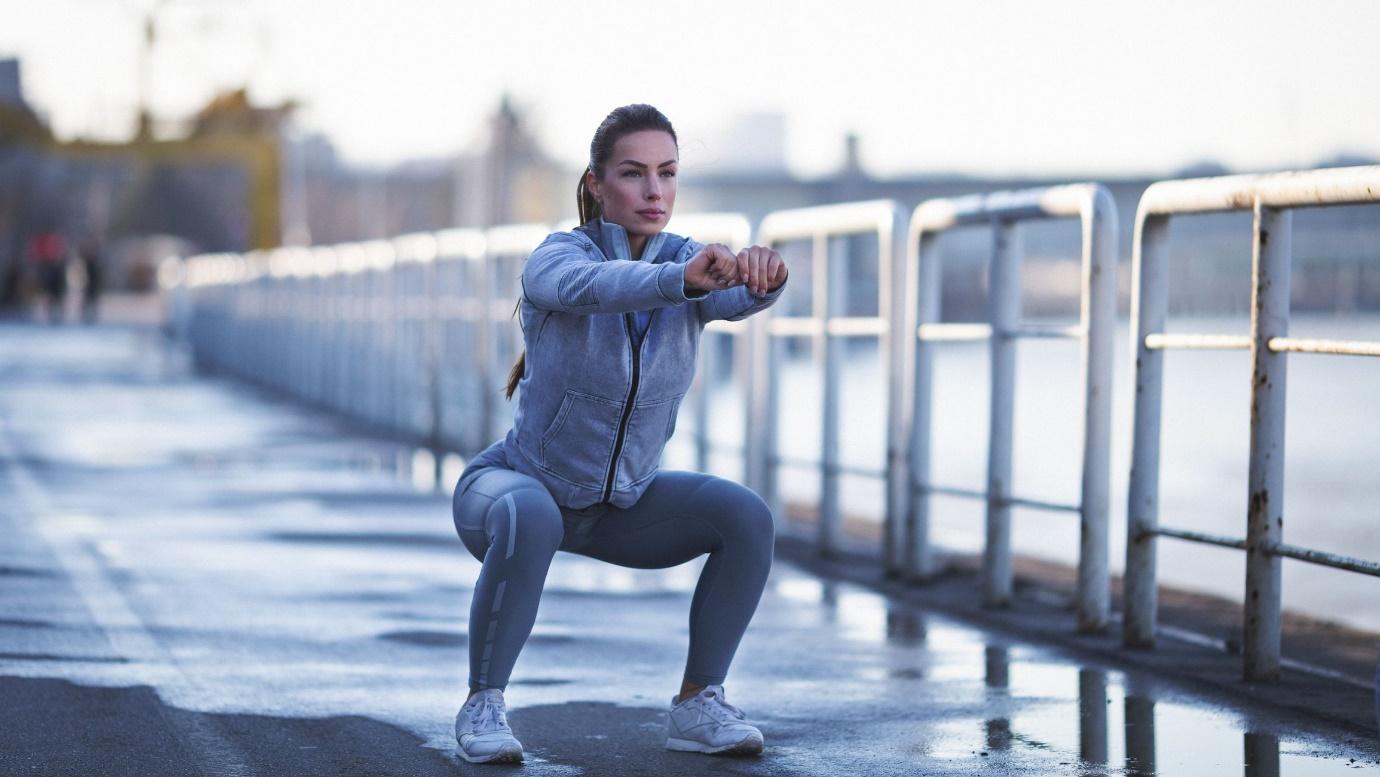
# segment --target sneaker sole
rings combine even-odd
[[[508,746],[492,754],[485,756],[472,757],[461,749],[457,747],[457,754],[466,761],[470,763],[523,763],[523,749],[519,746]]]
[[[756,736],[750,735],[743,740],[737,743],[715,747],[697,741],[668,737],[666,744],[666,749],[674,751],[724,755],[757,755],[763,751],[763,740]]]

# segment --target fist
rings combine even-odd
[[[787,277],[787,270],[784,262],[778,252],[770,248],[759,246],[751,246],[739,252],[735,258],[736,264],[737,280],[746,285],[755,296],[764,296],[780,287]]]
[[[709,244],[689,260],[686,265],[684,282],[687,289],[707,292],[731,287],[741,283],[738,258],[723,244]]]

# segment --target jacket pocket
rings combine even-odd
[[[543,469],[575,485],[601,489],[618,424],[621,419],[622,403],[568,388],[556,414],[540,441],[540,463]]]
[[[620,478],[616,485],[626,486],[640,481],[654,473],[666,442],[674,429],[678,406],[684,394],[666,398],[640,402],[634,407],[626,434],[619,467]]]

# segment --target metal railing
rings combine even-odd
[[[1113,329],[1115,325],[1117,220],[1114,202],[1105,188],[1096,184],[1082,184],[924,202],[915,209],[909,224],[905,274],[916,281],[905,284],[904,320],[900,327],[909,346],[900,350],[898,372],[913,377],[906,389],[911,403],[892,405],[889,456],[893,499],[900,500],[888,513],[906,520],[889,522],[887,562],[890,572],[921,578],[931,573],[929,542],[929,498],[932,493],[980,499],[987,503],[982,571],[984,604],[995,607],[1007,604],[1012,594],[1011,507],[1078,513],[1081,523],[1076,597],[1079,628],[1088,631],[1105,628],[1109,611],[1108,524]],[[1084,436],[1080,503],[1068,505],[1014,497],[1012,490],[1016,341],[1027,336],[1077,339],[1082,349]],[[991,375],[987,483],[985,491],[939,485],[930,481],[930,447],[934,344],[979,340],[989,342]],[[1063,218],[1080,219],[1082,275],[1079,322],[1068,326],[1036,326],[1021,322],[1021,221]],[[946,230],[971,225],[991,225],[994,237],[989,274],[989,322],[985,324],[940,323],[941,258],[938,239]]]
[[[819,467],[817,544],[824,555],[841,549],[841,476],[874,477],[886,486],[882,555],[889,567],[922,571],[928,548],[925,496],[943,491],[909,463],[928,460],[928,342],[957,337],[991,339],[995,361],[1008,377],[994,384],[993,408],[1008,418],[991,456],[1010,470],[1011,336],[1070,336],[1083,338],[1088,422],[1083,505],[1085,547],[1080,562],[1080,613],[1085,626],[1105,617],[1105,455],[1107,390],[1105,320],[1111,313],[1109,256],[1116,229],[1105,190],[1093,185],[930,202],[916,210],[907,233],[895,202],[875,201],[773,212],[759,226],[757,243],[780,246],[808,240],[811,261],[804,276],[811,299],[809,315],[785,315],[783,305],[741,322],[713,322],[705,328],[692,405],[696,467],[706,472],[712,453],[740,453],[745,480],[783,517],[777,471],[783,466]],[[470,455],[498,437],[511,411],[498,392],[522,343],[513,315],[522,261],[548,231],[543,225],[516,225],[482,231],[458,229],[343,246],[195,257],[186,262],[184,295],[172,304],[179,326],[204,362],[289,391],[333,410],[402,432],[439,454],[452,449]],[[1009,308],[1019,289],[1015,222],[1026,218],[1082,217],[1084,224],[1082,322],[1056,330],[1017,326]],[[1004,225],[995,289],[1005,305],[992,325],[938,324],[936,235],[952,226],[993,221]],[[889,418],[880,469],[844,463],[841,456],[841,380],[844,338],[876,338]],[[779,453],[778,418],[784,343],[808,337],[822,384],[820,452],[816,461]],[[717,373],[715,337],[732,342],[734,379],[743,401],[742,445],[713,439],[709,379]],[[845,302],[852,277],[848,242],[875,241],[875,266],[851,267],[876,273],[876,315],[846,315]],[[748,243],[751,225],[739,215],[709,214],[676,218],[675,228],[704,242]],[[1045,506],[1006,493],[1009,470],[987,497],[994,516],[1015,504]],[[1009,540],[986,566],[1009,581]],[[923,293],[905,278],[913,265]],[[1101,560],[1085,546],[1104,547]],[[926,486],[912,501],[915,485]]]
[[[1244,675],[1247,679],[1274,680],[1280,673],[1281,558],[1287,558],[1380,577],[1380,564],[1283,543],[1283,512],[1286,361],[1288,353],[1380,355],[1380,343],[1289,338],[1292,209],[1380,202],[1380,165],[1255,176],[1236,176],[1155,183],[1140,200],[1133,246],[1134,282],[1132,321],[1136,380],[1131,478],[1128,499],[1128,527],[1123,640],[1128,647],[1147,647],[1154,643],[1157,614],[1156,557],[1158,536],[1243,550],[1247,553],[1243,648]],[[1209,348],[1249,350],[1252,368],[1248,487],[1245,539],[1228,537],[1159,525],[1158,496],[1164,350],[1172,348]],[[1168,301],[1168,227],[1171,216],[1245,210],[1253,211],[1252,289],[1250,334],[1242,336],[1165,333]]]
[[[713,439],[708,379],[720,349],[704,341],[693,400],[695,465],[705,471],[714,452],[741,453],[745,478],[782,516],[777,472],[783,464],[819,467],[818,545],[823,554],[839,550],[842,529],[839,478],[847,474],[884,478],[886,490],[881,556],[889,572],[918,579],[930,572],[929,498],[933,493],[969,497],[987,502],[983,589],[985,603],[1002,605],[1011,594],[1010,510],[1017,506],[1081,515],[1077,605],[1080,629],[1097,629],[1107,622],[1107,471],[1116,222],[1110,197],[1101,186],[1088,184],[930,201],[915,209],[904,232],[893,202],[881,201],[774,212],[762,220],[756,240],[766,245],[810,241],[811,314],[787,315],[782,306],[742,322],[714,322],[705,333],[730,339],[744,410],[742,445]],[[1126,646],[1151,646],[1156,632],[1156,539],[1166,537],[1247,550],[1245,672],[1251,678],[1272,678],[1279,673],[1280,561],[1284,557],[1380,577],[1380,563],[1285,544],[1282,535],[1284,372],[1287,353],[1380,355],[1380,343],[1289,337],[1290,208],[1380,202],[1380,166],[1156,183],[1141,198],[1134,239],[1133,346],[1136,374],[1123,633]],[[453,230],[350,245],[201,256],[186,260],[170,314],[202,363],[260,381],[331,409],[399,431],[434,449],[472,453],[498,437],[510,408],[497,393],[522,342],[512,318],[522,260],[548,231],[539,224],[485,230]],[[1242,539],[1158,524],[1160,414],[1163,352],[1170,348],[1249,349],[1253,372],[1247,533]],[[1069,505],[1015,497],[1011,492],[1015,340],[1024,337],[1071,337],[1082,342],[1084,435],[1080,502]],[[1245,336],[1167,333],[1167,230],[1173,215],[1249,209],[1255,214],[1251,332]],[[992,373],[986,491],[929,482],[933,345],[953,340],[988,341]],[[1034,327],[1019,320],[1020,221],[1078,217],[1082,224],[1081,320],[1075,325]],[[877,336],[888,417],[883,470],[845,465],[840,455],[842,340]],[[939,322],[940,234],[957,226],[993,225],[988,324]],[[820,460],[802,461],[777,451],[781,345],[790,338],[810,338],[823,386]],[[877,240],[877,316],[845,316],[845,241],[871,235]],[[676,227],[705,241],[745,244],[751,231],[742,216],[678,217]]]
[[[872,201],[771,212],[761,221],[757,242],[769,246],[797,240],[810,240],[811,315],[787,316],[773,310],[760,318],[754,367],[758,370],[752,413],[762,421],[749,427],[749,448],[757,477],[748,480],[778,516],[783,516],[777,473],[781,464],[818,466],[821,485],[817,529],[817,550],[824,556],[840,550],[842,535],[839,479],[844,472],[884,478],[886,471],[844,467],[840,455],[840,380],[843,358],[841,338],[874,337],[880,338],[881,377],[889,388],[889,407],[898,400],[890,335],[896,285],[893,278],[899,209],[892,201]],[[778,444],[781,341],[786,338],[811,338],[813,358],[823,380],[821,455],[817,463],[780,455]],[[877,243],[878,314],[874,316],[846,316],[843,309],[851,281],[845,263],[849,256],[834,239],[851,236],[875,236]]]

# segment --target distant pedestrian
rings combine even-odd
[[[60,233],[54,229],[47,229],[32,236],[28,244],[27,254],[36,271],[41,295],[44,299],[47,315],[50,323],[57,324],[62,320],[66,292],[67,254],[66,242]]]
[[[89,232],[79,243],[77,252],[85,273],[85,283],[82,296],[82,319],[89,324],[97,320],[99,298],[104,288],[105,270],[105,259],[103,246],[98,236]]]
[[[677,191],[678,146],[672,124],[651,105],[629,105],[611,112],[593,136],[589,165],[576,188],[581,226],[552,234],[525,260],[519,308],[526,349],[512,369],[506,391],[509,399],[520,388],[513,428],[469,462],[454,491],[453,518],[463,544],[483,564],[469,608],[470,695],[456,718],[459,755],[471,762],[520,762],[523,750],[507,723],[503,688],[534,623],[549,564],[558,549],[632,568],[668,568],[709,553],[690,606],[688,657],[679,692],[671,701],[667,749],[708,753],[757,754],[763,749],[763,735],[725,696],[723,684],[730,664],[764,589],[774,552],[774,519],[761,497],[736,482],[697,472],[658,470],[659,457],[674,428],[680,402],[693,380],[700,332],[712,320],[740,320],[771,306],[782,292],[788,271],[777,251],[755,245],[736,252],[665,232]]]

